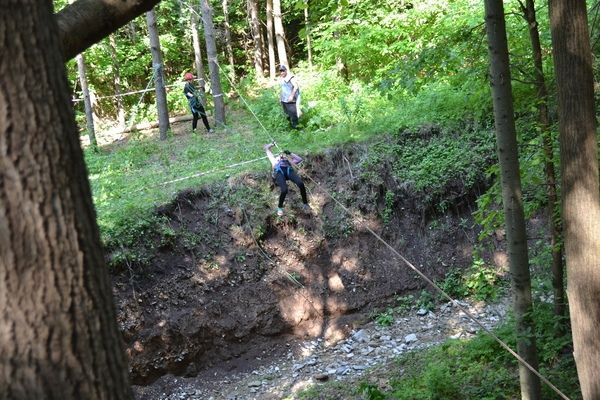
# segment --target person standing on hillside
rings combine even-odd
[[[280,75],[280,81],[281,91],[280,100],[284,111],[291,125],[292,129],[297,129],[299,116],[300,116],[300,91],[298,83],[293,74],[290,73],[285,65],[280,65],[279,69]]]
[[[201,98],[196,87],[194,86],[193,82],[194,76],[189,72],[184,75],[184,79],[186,82],[184,88],[184,93],[188,101],[193,117],[192,132],[195,133],[197,126],[198,119],[201,117],[205,127],[208,133],[212,133],[213,131],[210,127],[205,110],[200,99]]]
[[[272,166],[272,177],[276,184],[280,189],[280,193],[278,202],[277,215],[281,217],[284,213],[283,207],[286,196],[288,192],[288,188],[287,181],[289,180],[295,183],[299,188],[301,195],[303,204],[302,209],[306,212],[310,212],[305,186],[301,178],[292,167],[300,164],[302,162],[302,158],[296,154],[286,150],[277,156],[274,156],[271,150],[275,143],[264,144],[264,148]]]

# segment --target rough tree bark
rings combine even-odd
[[[598,331],[600,320],[600,196],[597,131],[593,85],[593,66],[587,20],[586,1],[550,1],[550,12],[551,30],[558,99],[560,155],[561,163],[562,211],[567,273],[567,288],[575,358],[583,399],[588,400],[600,398],[600,381],[597,374],[600,369],[600,338]]]
[[[201,11],[205,35],[205,42],[206,46],[211,84],[211,89],[215,111],[215,123],[221,126],[225,124],[225,110],[223,94],[219,74],[219,66],[217,62],[217,53],[212,14],[212,10],[207,0],[201,0]]]
[[[229,77],[233,83],[236,81],[235,68],[235,63],[233,49],[232,44],[231,31],[229,21],[229,9],[227,0],[222,0],[222,7],[224,15],[224,24],[223,24],[225,36],[225,45],[229,63],[230,69]]]
[[[153,73],[155,85],[155,89],[159,126],[159,130],[160,140],[167,140],[167,133],[170,128],[169,117],[165,85],[164,82],[164,72],[159,37],[154,9],[152,9],[146,13],[146,17],[149,35],[153,65]]]
[[[64,8],[56,14],[56,20],[58,24],[63,57],[64,61],[71,59],[119,28],[143,13],[152,9],[160,0],[78,0]]]
[[[523,208],[512,94],[510,69],[503,6],[502,0],[485,0],[485,20],[489,46],[490,68],[490,80],[492,93],[495,125],[502,192],[503,206],[505,216],[506,234],[512,285],[513,307],[516,321],[517,341],[517,352],[533,369],[538,370],[538,363],[534,325],[531,314],[532,310],[531,284],[529,268],[527,241]],[[541,387],[539,377],[524,365],[519,363],[520,386],[522,399],[537,400],[541,398]]]
[[[254,63],[256,79],[260,80],[264,78],[263,73],[263,66],[262,62],[263,58],[262,49],[260,30],[260,23],[258,13],[258,6],[256,0],[247,0],[247,6],[250,29],[254,45]]]
[[[276,41],[279,63],[287,66],[288,68],[291,67],[288,62],[287,53],[285,45],[285,33],[282,21],[281,4],[280,0],[272,0],[273,10],[273,17]]]
[[[266,0],[266,15],[267,37],[267,42],[269,62],[269,76],[271,80],[276,80],[276,64],[274,44],[273,18],[273,9],[272,0]]]
[[[67,400],[132,399],[121,337],[117,327],[110,282],[102,251],[88,179],[71,104],[57,26],[52,14],[52,3],[45,0],[20,0],[3,2],[0,17],[2,52],[0,59],[0,189],[0,309],[1,398],[14,400],[46,399]],[[22,79],[25,75],[36,79]]]

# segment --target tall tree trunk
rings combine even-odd
[[[125,118],[125,111],[121,88],[121,80],[119,63],[117,55],[117,46],[115,34],[111,34],[109,37],[109,47],[111,55],[112,64],[115,95],[116,106],[117,110],[117,117],[119,129],[124,129],[126,121]]]
[[[206,77],[202,57],[202,52],[198,32],[198,21],[199,17],[195,10],[191,14],[191,30],[194,52],[194,60],[196,72],[197,77],[200,79],[199,89],[204,96]]]
[[[94,125],[94,116],[87,77],[87,73],[84,55],[82,53],[76,56],[76,60],[78,69],[78,73],[82,90],[86,119],[86,126],[91,147],[95,152],[97,149],[97,144]]]
[[[567,275],[567,288],[575,358],[583,399],[588,400],[600,398],[600,380],[597,375],[600,368],[600,337],[597,330],[600,325],[600,236],[600,198],[597,132],[593,85],[593,67],[587,21],[586,1],[551,1],[550,8],[551,31],[558,98],[561,170],[562,208]]]
[[[310,24],[308,12],[309,2],[308,0],[304,0],[304,16],[306,35],[306,43],[308,55],[308,62],[309,68],[312,68],[313,64],[312,63],[312,57],[311,34],[311,26]]]
[[[256,79],[260,81],[263,77],[263,67],[262,62],[263,58],[261,42],[260,27],[260,23],[258,15],[258,6],[256,0],[247,0],[248,17],[251,33],[253,39],[254,45],[254,63]]]
[[[149,35],[152,56],[153,64],[153,71],[155,86],[156,100],[159,124],[159,130],[160,140],[166,140],[168,132],[170,128],[169,117],[163,69],[161,50],[155,14],[154,8],[146,13],[146,17]]]
[[[343,58],[337,55],[336,60],[336,68],[339,74],[345,81],[349,81],[349,75],[347,66]],[[334,21],[336,24],[343,19],[343,3],[339,1],[336,14],[334,16]],[[340,34],[337,30],[334,33],[334,40],[339,40]]]
[[[65,61],[72,58],[130,21],[139,15],[152,9],[160,0],[111,1],[103,0],[79,0],[63,8],[55,15],[59,30],[62,54]]]
[[[52,3],[45,0],[14,1],[0,13],[0,24],[4,38],[0,63],[0,149],[0,285],[0,351],[2,355],[1,398],[15,400],[43,399],[50,400],[71,400],[132,399],[121,337],[117,327],[110,282],[102,251],[90,189],[71,104],[56,22],[52,14]],[[25,75],[36,79],[23,79]]]
[[[94,152],[98,150],[95,133],[94,120],[94,114],[87,77],[87,72],[84,55],[81,53],[76,56],[76,60],[79,78],[81,86],[84,103],[84,109],[86,117],[86,127],[88,134],[90,145]],[[74,0],[69,0],[69,4],[73,3]]]
[[[564,290],[564,271],[562,258],[561,233],[560,225],[556,215],[559,206],[556,185],[555,167],[553,162],[554,156],[550,126],[550,120],[548,108],[548,94],[543,71],[542,52],[535,9],[534,0],[526,0],[525,6],[521,2],[521,8],[529,29],[534,65],[534,78],[538,99],[539,125],[542,136],[543,148],[545,160],[545,171],[548,202],[547,210],[549,218],[549,226],[551,238],[552,270],[552,279],[554,295],[554,312],[557,317],[564,317],[566,300]],[[559,335],[564,332],[564,323],[561,323],[558,330]]]
[[[537,371],[538,365],[534,324],[531,316],[532,308],[531,286],[528,257],[526,232],[523,208],[516,135],[512,97],[511,79],[502,0],[485,0],[485,18],[489,47],[491,88],[492,92],[498,157],[501,171],[502,194],[513,295],[513,306],[515,315],[517,335],[517,350],[519,355],[532,367]],[[519,368],[522,399],[536,400],[541,398],[541,389],[539,377],[520,363]]]
[[[225,124],[225,108],[219,73],[219,66],[217,62],[217,51],[215,39],[212,14],[212,10],[207,0],[201,0],[201,7],[202,17],[205,35],[205,39],[211,83],[211,89],[215,111],[215,123],[221,126]]]
[[[269,62],[269,76],[271,80],[276,80],[276,64],[274,44],[273,18],[273,0],[266,0],[266,13],[267,35],[267,42]]]
[[[236,82],[235,66],[234,53],[233,53],[231,33],[230,25],[229,20],[229,9],[227,0],[222,0],[222,5],[224,16],[224,24],[225,38],[226,50],[229,62],[230,70],[229,77],[232,82]]]
[[[287,53],[285,43],[285,34],[282,19],[281,4],[280,0],[272,0],[273,10],[273,18],[275,33],[276,42],[279,61],[279,63],[287,66],[288,68],[291,67],[288,62]]]

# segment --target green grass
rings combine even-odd
[[[203,185],[225,181],[227,177],[249,172],[260,173],[269,171],[270,165],[266,159],[232,168],[227,166],[264,157],[263,144],[276,141],[281,148],[287,148],[302,155],[321,151],[326,148],[350,142],[363,141],[379,133],[380,122],[376,131],[368,123],[380,118],[381,113],[371,113],[374,117],[369,120],[362,119],[358,125],[353,121],[340,122],[335,126],[325,123],[321,126],[311,125],[300,131],[289,130],[272,89],[267,88],[252,96],[243,94],[257,117],[251,113],[243,102],[228,104],[226,126],[219,128],[209,136],[202,134],[192,135],[190,121],[174,125],[168,139],[160,142],[156,131],[131,134],[126,143],[104,146],[96,153],[87,148],[85,156],[102,238],[108,247],[125,246],[131,243],[135,236],[146,233],[156,222],[151,212],[155,207],[168,202],[182,189],[197,189]],[[313,110],[313,116],[305,115],[300,121],[318,120]],[[329,112],[340,112],[323,105]]]

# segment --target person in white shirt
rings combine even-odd
[[[285,65],[280,65],[279,69],[280,75],[280,81],[281,91],[280,100],[284,111],[293,129],[298,129],[300,94],[299,86],[293,74],[290,73]]]

